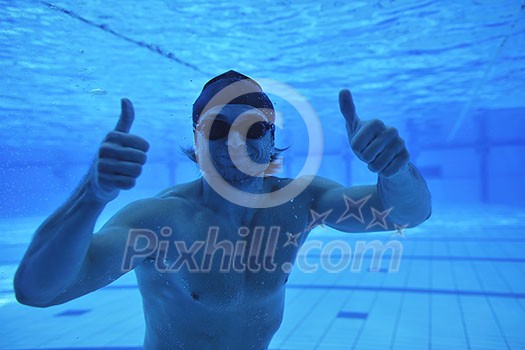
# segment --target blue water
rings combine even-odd
[[[267,78],[284,84],[311,104],[321,122],[324,139],[320,174],[346,185],[375,183],[376,178],[351,152],[337,102],[338,90],[351,89],[361,119],[378,118],[398,129],[431,190],[434,208],[432,218],[421,226],[404,231],[404,237],[394,233],[373,234],[374,240],[402,242],[403,252],[399,272],[389,273],[387,260],[378,271],[329,273],[322,269],[314,273],[294,272],[289,282],[284,320],[270,347],[274,349],[525,349],[525,292],[524,225],[525,166],[523,162],[525,121],[525,4],[521,1],[259,1],[248,4],[230,1],[160,1],[112,3],[101,1],[0,1],[0,330],[0,349],[139,348],[145,331],[141,303],[134,275],[130,273],[104,289],[63,305],[41,310],[20,305],[14,300],[12,277],[36,227],[67,198],[85,174],[103,137],[117,122],[120,97],[131,98],[137,115],[132,130],[151,143],[148,162],[136,187],[108,205],[97,223],[98,228],[117,210],[134,199],[151,196],[168,186],[197,178],[198,170],[179,150],[192,144],[191,106],[206,80],[231,68],[265,82]],[[308,153],[307,127],[289,99],[272,95],[284,117],[276,130],[276,146],[286,147],[283,176],[296,176]],[[348,235],[320,227],[311,234],[316,240],[342,240],[352,246],[360,239],[371,239],[366,234]]]

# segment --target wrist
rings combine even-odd
[[[381,173],[377,174],[380,181],[385,181],[395,183],[403,182],[414,178],[414,177],[417,172],[414,167],[410,162],[406,164],[401,168],[394,174],[389,176],[386,176]]]
[[[93,201],[104,205],[115,199],[119,195],[119,190],[107,191],[101,188],[101,187],[98,183],[95,178],[91,177],[85,184],[85,195],[87,200]]]
[[[117,197],[120,191],[118,189],[110,190],[106,190],[99,184],[98,180],[97,163],[96,159],[92,164],[85,179],[84,185],[85,189],[86,198],[95,202],[99,202],[104,205],[113,200]]]
[[[390,177],[379,175],[378,182],[378,193],[381,201],[386,208],[393,208],[391,215],[391,219],[398,224],[403,224],[408,223],[412,226],[421,223],[429,217],[431,210],[431,200],[429,191],[426,182],[415,166],[409,162],[404,169]]]

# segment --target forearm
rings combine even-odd
[[[406,225],[412,227],[417,225],[428,219],[431,213],[431,197],[426,182],[417,169],[411,162],[405,168],[389,178],[379,175],[378,182],[378,191],[381,201],[385,208],[393,208],[388,217],[391,222],[401,226]]]
[[[16,273],[14,282],[17,298],[23,302],[30,303],[44,303],[51,299],[74,281],[81,269],[86,257],[97,218],[105,206],[105,202],[96,197],[89,182],[93,179],[88,175],[66,203],[56,211],[37,229]]]

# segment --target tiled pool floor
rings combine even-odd
[[[365,258],[359,273],[347,269],[334,274],[322,266],[332,266],[345,257],[335,254],[328,262],[326,256],[310,255],[304,261],[321,266],[316,273],[295,270],[288,282],[285,315],[282,325],[272,342],[270,349],[525,349],[525,216],[517,209],[493,208],[450,209],[435,210],[432,219],[418,228],[404,231],[404,237],[391,233],[349,235],[322,228],[314,230],[310,238],[326,242],[338,240],[353,248],[359,239],[368,242],[377,239],[384,244],[397,240],[403,249],[398,272],[388,271],[391,254],[385,254],[379,271],[370,271],[371,258]],[[44,309],[27,307],[16,303],[12,290],[12,278],[31,233],[43,218],[1,221],[0,257],[0,349],[139,349],[143,339],[144,325],[140,295],[137,288],[134,274],[128,274],[106,288],[66,304]]]

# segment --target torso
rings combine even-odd
[[[311,199],[305,194],[301,194],[292,201],[273,208],[261,209],[250,209],[238,215],[213,211],[199,200],[199,186],[197,181],[168,190],[161,197],[163,211],[151,224],[161,243],[157,254],[147,259],[135,269],[144,304],[146,323],[145,349],[266,349],[273,335],[279,327],[283,313],[285,286],[291,265],[301,244],[307,237],[306,228],[310,220],[309,207]],[[224,250],[218,247],[213,255],[205,253],[207,243],[211,250],[214,239],[217,245],[222,241],[222,247],[233,248],[231,256],[221,263]],[[289,181],[270,177],[267,181],[272,188],[285,185]],[[294,234],[302,232],[297,240],[297,246],[291,243],[286,232]],[[159,233],[162,227],[170,227],[173,233],[167,238]],[[191,251],[192,244],[195,252],[189,259],[181,258],[180,252]],[[237,230],[242,226],[249,233],[241,236]],[[251,252],[257,252],[257,259],[248,261]]]

